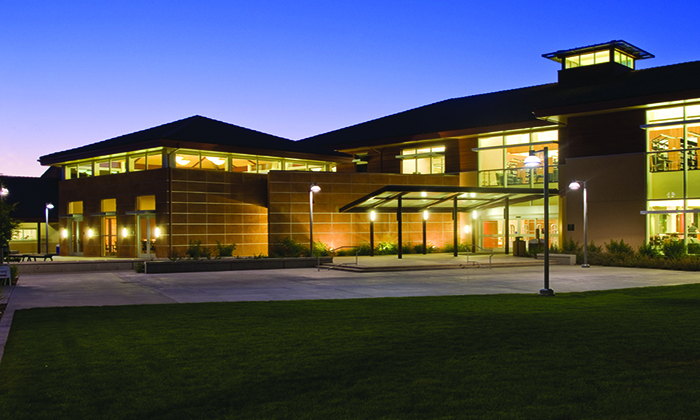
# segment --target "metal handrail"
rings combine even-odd
[[[468,247],[473,248],[477,248],[481,250],[486,252],[490,251],[489,260],[489,269],[493,268],[492,267],[492,259],[495,253],[493,249],[487,249],[475,244]],[[468,250],[466,251],[467,263],[471,262],[469,260],[469,254],[472,253]],[[474,261],[475,264],[479,265],[479,263]]]

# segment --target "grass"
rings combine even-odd
[[[274,302],[256,302],[36,309],[17,311],[0,369],[0,417],[11,419],[459,419],[694,419],[700,410],[700,284],[559,295],[553,298],[524,295],[470,296]]]

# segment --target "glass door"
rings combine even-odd
[[[83,256],[83,242],[82,237],[83,233],[84,223],[81,218],[72,218],[71,223],[70,231],[69,233],[70,255]]]
[[[117,256],[117,226],[116,217],[103,217],[103,256]]]
[[[139,215],[138,226],[138,237],[140,240],[140,246],[139,257],[150,259],[155,257],[156,226],[155,215]]]

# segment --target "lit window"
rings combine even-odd
[[[37,241],[37,229],[25,229],[21,228],[19,229],[13,230],[11,240],[15,241],[20,240],[30,240]]]
[[[69,202],[68,205],[68,214],[82,214],[83,212],[83,202],[81,201],[78,201],[74,202]]]
[[[402,160],[402,173],[407,174],[433,174],[445,172],[445,146],[437,146],[433,147],[427,147],[402,150],[402,155],[396,157]]]
[[[150,195],[148,196],[141,196],[137,197],[137,210],[141,211],[152,210],[156,210],[156,204],[155,195]]]

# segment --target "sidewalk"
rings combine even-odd
[[[8,335],[14,311],[27,308],[66,306],[88,306],[235,301],[257,301],[315,299],[332,299],[517,293],[536,295],[543,286],[543,267],[540,261],[517,258],[521,261],[538,265],[498,266],[495,256],[493,269],[483,268],[447,268],[436,270],[416,270],[421,265],[455,265],[455,257],[410,254],[398,261],[397,256],[359,257],[359,264],[393,266],[404,264],[405,271],[375,272],[351,272],[315,268],[163,274],[140,274],[133,271],[62,273],[22,275],[17,286],[3,288],[5,299],[9,298],[7,310],[0,321],[0,358]],[[699,273],[674,271],[612,267],[590,267],[551,265],[550,270],[550,286],[557,293],[696,283],[700,282]],[[335,261],[354,263],[355,257],[340,257]],[[497,262],[512,262],[507,255]],[[478,260],[488,262],[488,256],[478,256]],[[457,260],[467,260],[460,256]]]

